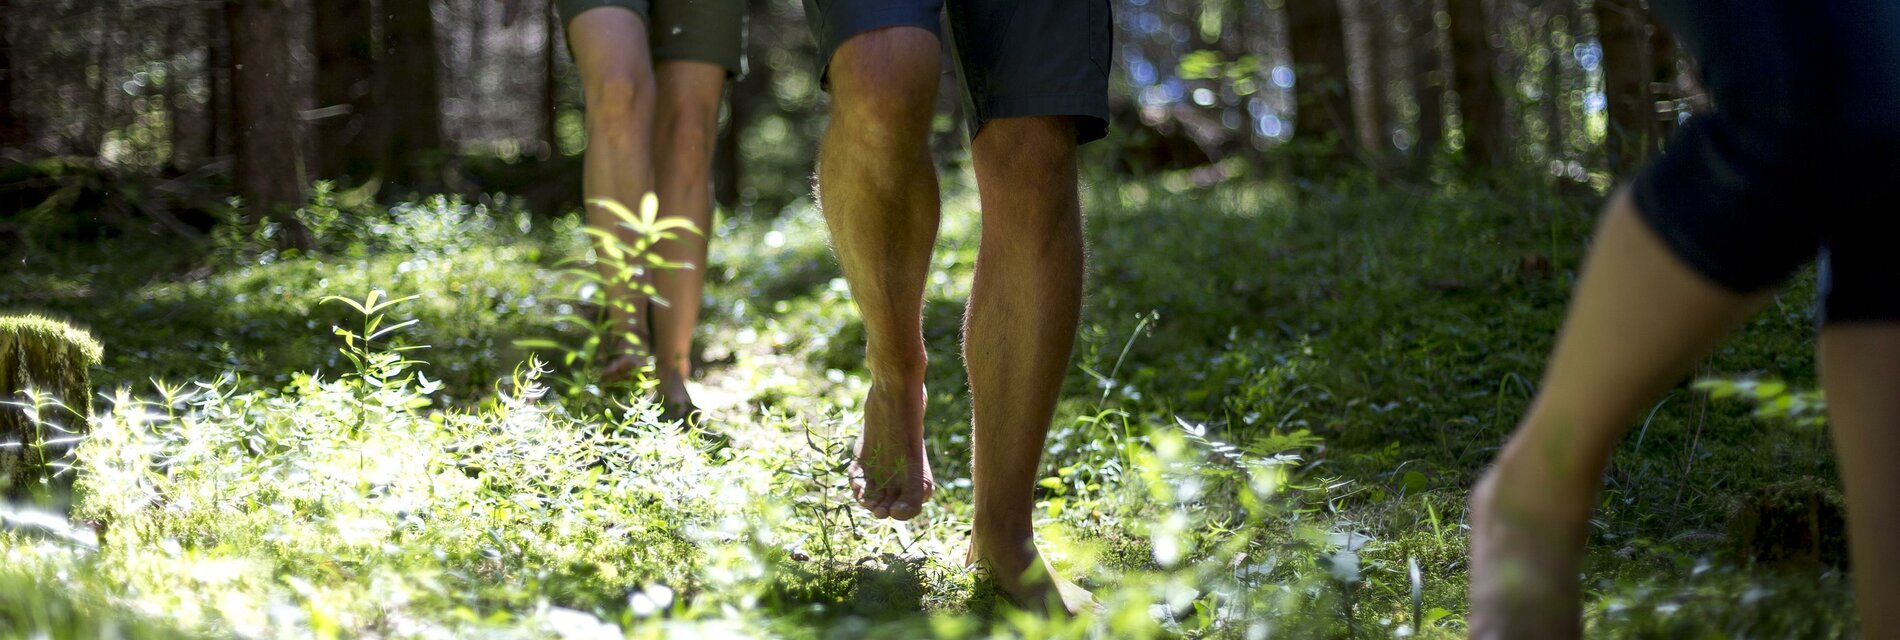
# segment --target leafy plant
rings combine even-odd
[[[610,358],[643,355],[648,346],[636,327],[627,326],[623,319],[638,317],[639,306],[648,302],[662,306],[668,304],[651,283],[652,270],[694,268],[692,264],[667,261],[653,249],[657,243],[679,239],[681,233],[703,234],[689,219],[675,217],[659,218],[657,197],[649,192],[642,200],[638,214],[616,200],[591,198],[587,203],[610,213],[615,221],[611,228],[586,227],[583,231],[593,239],[593,250],[586,256],[565,261],[564,277],[576,283],[576,303],[596,310],[594,314],[564,313],[556,320],[582,328],[585,336],[577,345],[546,338],[516,340],[517,347],[559,351],[567,372],[556,376],[569,396],[598,391],[598,369],[594,368]],[[644,390],[651,390],[651,363],[642,367],[634,382]]]
[[[1760,419],[1784,422],[1801,427],[1824,427],[1827,423],[1825,394],[1818,390],[1796,390],[1779,380],[1746,378],[1704,378],[1696,382],[1695,388],[1707,392],[1713,400],[1734,399],[1754,405],[1754,415]]]

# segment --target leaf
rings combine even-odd
[[[639,219],[634,213],[623,204],[616,200],[604,198],[587,199],[587,203],[601,208],[622,221],[635,221]]]
[[[410,320],[387,327],[373,333],[368,338],[373,340],[394,331],[419,323],[419,319],[412,319]]]
[[[1402,490],[1408,494],[1414,494],[1425,490],[1428,484],[1428,479],[1424,474],[1417,471],[1408,471],[1403,477],[1401,484]]]
[[[336,301],[345,303],[360,313],[366,315],[369,313],[363,305],[347,297],[331,295],[320,299],[319,304]]]

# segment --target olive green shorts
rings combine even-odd
[[[586,11],[603,8],[620,8],[638,13],[647,25],[654,61],[697,61],[720,65],[733,77],[743,72],[743,34],[744,0],[555,0],[563,20],[569,22]]]

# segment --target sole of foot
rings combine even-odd
[[[1031,541],[1016,545],[991,545],[985,540],[973,537],[966,565],[986,570],[1000,589],[1016,606],[1029,611],[1071,616],[1101,612],[1102,608],[1090,592],[1057,572]]]
[[[862,434],[856,445],[849,475],[858,504],[876,517],[909,520],[919,515],[934,493],[934,481],[923,439],[922,423],[925,392],[920,382],[913,385],[872,385],[865,403]]]

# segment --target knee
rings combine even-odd
[[[709,103],[699,99],[681,99],[676,101],[669,100],[668,107],[661,110],[662,118],[658,125],[661,138],[658,143],[663,152],[674,162],[687,166],[701,167],[709,162],[717,132],[717,101]]]
[[[1077,146],[1076,130],[1072,118],[1064,116],[1005,117],[985,123],[973,142],[974,151],[1003,169],[1006,174],[1021,175],[1025,172],[1046,175],[1065,173],[1059,169],[1074,163]]]
[[[874,139],[888,139],[894,135],[925,135],[935,104],[935,95],[939,78],[939,45],[935,36],[926,30],[914,27],[897,27],[878,30],[852,37],[841,46],[830,63],[828,75],[834,102],[833,121],[845,124]]]
[[[636,132],[645,127],[650,127],[653,107],[654,81],[651,74],[637,71],[625,71],[591,82],[586,87],[587,122],[590,138],[607,145],[634,144]]]

